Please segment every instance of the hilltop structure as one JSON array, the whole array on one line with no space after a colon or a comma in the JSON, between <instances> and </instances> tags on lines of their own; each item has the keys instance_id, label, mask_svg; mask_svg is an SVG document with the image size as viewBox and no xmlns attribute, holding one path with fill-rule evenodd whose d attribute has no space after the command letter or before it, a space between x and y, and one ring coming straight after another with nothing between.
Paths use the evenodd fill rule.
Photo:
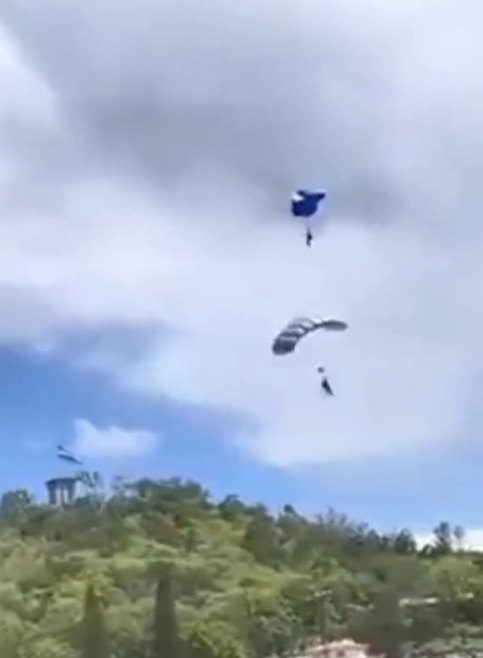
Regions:
<instances>
[{"instance_id":1,"label":"hilltop structure","mask_svg":"<svg viewBox=\"0 0 483 658\"><path fill-rule=\"evenodd\" d=\"M46 483L48 494L49 504L55 506L63 506L72 504L75 499L76 493L76 486L78 478L74 476L65 476L61 477L56 477L49 480Z\"/></svg>"}]
</instances>

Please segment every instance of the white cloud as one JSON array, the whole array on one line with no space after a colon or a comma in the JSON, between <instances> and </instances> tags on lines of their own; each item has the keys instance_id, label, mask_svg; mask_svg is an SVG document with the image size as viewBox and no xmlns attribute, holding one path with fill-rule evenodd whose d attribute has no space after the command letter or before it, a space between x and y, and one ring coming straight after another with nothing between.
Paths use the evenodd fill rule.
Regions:
<instances>
[{"instance_id":1,"label":"white cloud","mask_svg":"<svg viewBox=\"0 0 483 658\"><path fill-rule=\"evenodd\" d=\"M88 420L81 419L75 421L75 436L72 443L72 451L77 455L84 457L111 457L127 458L140 457L152 451L157 445L157 436L151 431L135 429L129 430L114 426L105 428L98 428Z\"/></svg>"},{"instance_id":2,"label":"white cloud","mask_svg":"<svg viewBox=\"0 0 483 658\"><path fill-rule=\"evenodd\" d=\"M483 528L471 528L469 529L465 529L464 536L460 546L464 550L483 551ZM430 533L416 534L415 536L419 549L426 545L433 543L433 535Z\"/></svg>"},{"instance_id":3,"label":"white cloud","mask_svg":"<svg viewBox=\"0 0 483 658\"><path fill-rule=\"evenodd\" d=\"M461 547L465 549L472 550L483 551L483 528L473 528L465 531L465 535L463 539Z\"/></svg>"},{"instance_id":4,"label":"white cloud","mask_svg":"<svg viewBox=\"0 0 483 658\"><path fill-rule=\"evenodd\" d=\"M464 13L456 1L418 3L347 0L329 7L317 2L244 5L243 11L213 0L199 23L194 4L166 5L163 21L146 0L133 21L126 4L105 2L107 24L88 3L68 3L75 21L48 0L37 6L1 0L0 11L38 67L35 85L21 99L16 84L0 90L0 106L22 108L13 135L26 135L21 160L8 148L0 161L0 206L12 205L16 214L0 217L0 308L4 340L19 336L50 345L52 331L74 324L128 323L135 329L150 321L168 322L181 331L176 342L155 341L136 363L97 358L126 384L192 401L228 405L260 422L258 435L233 437L261 458L282 465L426 448L456 439L468 424L467 401L483 359L482 215L483 51L479 31L483 6L469 2ZM276 359L269 351L274 334L292 315L335 315L349 322L349 331L340 336L312 336L294 356ZM284 214L293 186L305 181L329 186L328 222L318 233L312 250L305 248L302 230ZM3 45L11 76L34 78L8 42ZM337 396L329 401L319 391L316 366L325 364ZM12 136L11 119L0 124L0 144ZM69 39L69 25L75 25L78 40ZM59 45L55 58L45 43ZM181 20L189 7L193 21ZM208 27L217 33L216 39L207 38Z\"/></svg>"}]
</instances>

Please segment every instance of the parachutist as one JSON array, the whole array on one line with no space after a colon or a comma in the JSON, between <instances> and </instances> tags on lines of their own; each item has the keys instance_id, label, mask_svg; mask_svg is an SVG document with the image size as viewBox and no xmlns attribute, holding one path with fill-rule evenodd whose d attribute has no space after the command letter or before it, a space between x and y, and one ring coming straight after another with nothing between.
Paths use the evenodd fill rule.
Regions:
<instances>
[{"instance_id":1,"label":"parachutist","mask_svg":"<svg viewBox=\"0 0 483 658\"><path fill-rule=\"evenodd\" d=\"M326 377L325 376L322 380L321 385L326 394L332 396L334 395L333 391Z\"/></svg>"},{"instance_id":2,"label":"parachutist","mask_svg":"<svg viewBox=\"0 0 483 658\"><path fill-rule=\"evenodd\" d=\"M306 243L307 247L311 246L313 240L312 225L312 220L310 219L316 215L319 209L319 205L323 202L327 194L325 190L317 190L299 189L292 194L291 203L291 209L292 215L298 218L304 218L306 221Z\"/></svg>"},{"instance_id":3,"label":"parachutist","mask_svg":"<svg viewBox=\"0 0 483 658\"><path fill-rule=\"evenodd\" d=\"M321 382L321 386L327 395L333 396L334 394L332 389L326 376L324 376ZM325 371L326 370L322 367L318 367L318 372L322 375Z\"/></svg>"}]
</instances>

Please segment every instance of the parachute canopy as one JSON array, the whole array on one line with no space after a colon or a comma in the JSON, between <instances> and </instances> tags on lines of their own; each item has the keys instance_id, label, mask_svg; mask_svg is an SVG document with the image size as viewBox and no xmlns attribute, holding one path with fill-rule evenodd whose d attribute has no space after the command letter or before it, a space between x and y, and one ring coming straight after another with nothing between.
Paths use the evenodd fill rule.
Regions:
<instances>
[{"instance_id":1,"label":"parachute canopy","mask_svg":"<svg viewBox=\"0 0 483 658\"><path fill-rule=\"evenodd\" d=\"M297 217L309 218L317 212L320 202L324 200L326 196L326 192L322 190L298 190L292 195L291 204L291 210L293 215Z\"/></svg>"},{"instance_id":2,"label":"parachute canopy","mask_svg":"<svg viewBox=\"0 0 483 658\"><path fill-rule=\"evenodd\" d=\"M57 457L62 460L75 464L82 465L82 462L77 458L69 451L59 444L57 447Z\"/></svg>"},{"instance_id":3,"label":"parachute canopy","mask_svg":"<svg viewBox=\"0 0 483 658\"><path fill-rule=\"evenodd\" d=\"M324 329L330 331L342 331L346 330L348 325L343 321L332 319L314 319L306 317L300 317L294 319L282 329L275 339L272 346L272 350L275 355L284 355L294 351L299 341L307 335L312 332L319 329Z\"/></svg>"}]
</instances>

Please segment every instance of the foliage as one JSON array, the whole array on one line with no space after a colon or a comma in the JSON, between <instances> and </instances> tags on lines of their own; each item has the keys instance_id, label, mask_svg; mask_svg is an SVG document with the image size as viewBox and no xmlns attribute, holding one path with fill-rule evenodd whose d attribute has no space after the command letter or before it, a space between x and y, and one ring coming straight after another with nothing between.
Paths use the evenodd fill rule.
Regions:
<instances>
[{"instance_id":1,"label":"foliage","mask_svg":"<svg viewBox=\"0 0 483 658\"><path fill-rule=\"evenodd\" d=\"M173 576L170 565L163 565L158 580L155 598L152 654L152 658L163 658L168 655L171 658L180 658L181 654L181 648L175 604L173 588Z\"/></svg>"},{"instance_id":2,"label":"foliage","mask_svg":"<svg viewBox=\"0 0 483 658\"><path fill-rule=\"evenodd\" d=\"M433 543L419 549L409 530L383 534L330 510L310 520L288 505L276 516L262 505L245 505L235 494L216 502L198 483L172 480L126 482L118 478L109 490L97 474L83 474L84 494L71 506L60 510L35 501L29 493L21 489L3 494L0 504L0 645L2 658L159 658L261 658L296 654L316 635L326 640L347 637L366 642L373 650L394 658L410 653L478 653L483 645L483 555L462 551L463 529L443 521L435 530Z\"/></svg>"},{"instance_id":3,"label":"foliage","mask_svg":"<svg viewBox=\"0 0 483 658\"><path fill-rule=\"evenodd\" d=\"M86 590L84 602L84 612L82 624L81 647L81 652L82 658L109 658L108 639L105 626L103 611L98 597L92 585L88 585Z\"/></svg>"}]
</instances>

